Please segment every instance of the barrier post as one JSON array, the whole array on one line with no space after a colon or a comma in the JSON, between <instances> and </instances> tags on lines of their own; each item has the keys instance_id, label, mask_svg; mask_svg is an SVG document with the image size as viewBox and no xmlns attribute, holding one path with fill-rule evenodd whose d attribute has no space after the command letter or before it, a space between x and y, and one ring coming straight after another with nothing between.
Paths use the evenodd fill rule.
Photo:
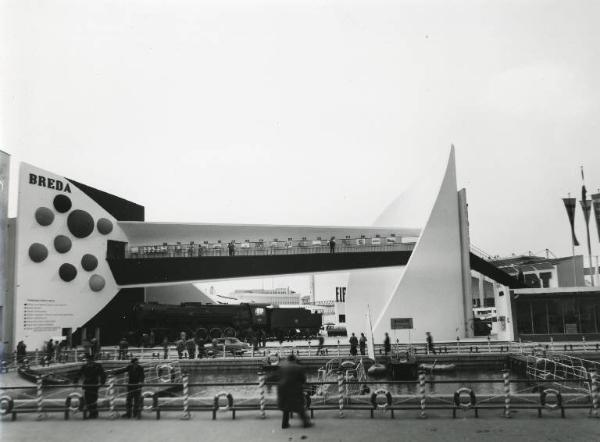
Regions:
<instances>
[{"instance_id":1,"label":"barrier post","mask_svg":"<svg viewBox=\"0 0 600 442\"><path fill-rule=\"evenodd\" d=\"M118 347L115 347L114 354L114 359L116 360L120 359L118 357Z\"/></svg>"},{"instance_id":2,"label":"barrier post","mask_svg":"<svg viewBox=\"0 0 600 442\"><path fill-rule=\"evenodd\" d=\"M420 405L421 410L419 417L422 418L428 418L425 411L426 405L426 386L425 371L421 370L419 373L419 383Z\"/></svg>"},{"instance_id":3,"label":"barrier post","mask_svg":"<svg viewBox=\"0 0 600 442\"><path fill-rule=\"evenodd\" d=\"M585 353L586 349L586 341L585 336L582 336L582 340L583 350Z\"/></svg>"},{"instance_id":4,"label":"barrier post","mask_svg":"<svg viewBox=\"0 0 600 442\"><path fill-rule=\"evenodd\" d=\"M265 407L265 377L264 373L261 372L259 375L259 390L260 410L261 418L265 419L266 418Z\"/></svg>"},{"instance_id":5,"label":"barrier post","mask_svg":"<svg viewBox=\"0 0 600 442\"><path fill-rule=\"evenodd\" d=\"M511 418L510 403L511 399L510 394L510 371L507 369L503 370L504 392L504 403L505 401L504 416L506 418Z\"/></svg>"},{"instance_id":6,"label":"barrier post","mask_svg":"<svg viewBox=\"0 0 600 442\"><path fill-rule=\"evenodd\" d=\"M340 357L340 341L338 338L337 343L337 356Z\"/></svg>"},{"instance_id":7,"label":"barrier post","mask_svg":"<svg viewBox=\"0 0 600 442\"><path fill-rule=\"evenodd\" d=\"M488 335L487 339L488 345L488 352L491 353L491 339L489 335Z\"/></svg>"},{"instance_id":8,"label":"barrier post","mask_svg":"<svg viewBox=\"0 0 600 442\"><path fill-rule=\"evenodd\" d=\"M457 344L457 353L460 353L460 338L457 336L456 340Z\"/></svg>"},{"instance_id":9,"label":"barrier post","mask_svg":"<svg viewBox=\"0 0 600 442\"><path fill-rule=\"evenodd\" d=\"M343 373L339 373L338 376L338 384L339 404L339 417L342 418L344 417L343 409L344 407L343 382L344 383L343 377Z\"/></svg>"},{"instance_id":10,"label":"barrier post","mask_svg":"<svg viewBox=\"0 0 600 442\"><path fill-rule=\"evenodd\" d=\"M554 347L553 338L554 337L550 336L550 351L554 351Z\"/></svg>"},{"instance_id":11,"label":"barrier post","mask_svg":"<svg viewBox=\"0 0 600 442\"><path fill-rule=\"evenodd\" d=\"M109 375L107 382L108 386L108 394L109 406L110 418L115 420L118 416L116 412L115 411L115 402L114 389L115 379L113 375Z\"/></svg>"},{"instance_id":12,"label":"barrier post","mask_svg":"<svg viewBox=\"0 0 600 442\"><path fill-rule=\"evenodd\" d=\"M592 407L590 411L590 417L598 418L599 416L598 410L599 406L599 395L598 374L595 369L590 371L591 383L591 387Z\"/></svg>"},{"instance_id":13,"label":"barrier post","mask_svg":"<svg viewBox=\"0 0 600 442\"><path fill-rule=\"evenodd\" d=\"M226 358L226 345L227 344L223 343L223 358Z\"/></svg>"},{"instance_id":14,"label":"barrier post","mask_svg":"<svg viewBox=\"0 0 600 442\"><path fill-rule=\"evenodd\" d=\"M311 355L311 342L309 339L308 344L308 357L312 356Z\"/></svg>"},{"instance_id":15,"label":"barrier post","mask_svg":"<svg viewBox=\"0 0 600 442\"><path fill-rule=\"evenodd\" d=\"M38 417L37 415L37 420L43 420L45 416L44 417L43 408L43 393L42 378L41 376L37 376L36 381L36 389L37 409Z\"/></svg>"},{"instance_id":16,"label":"barrier post","mask_svg":"<svg viewBox=\"0 0 600 442\"><path fill-rule=\"evenodd\" d=\"M184 374L182 377L183 389L183 414L182 419L185 420L189 420L191 416L189 410L188 411L189 403L189 398L188 375Z\"/></svg>"}]
</instances>

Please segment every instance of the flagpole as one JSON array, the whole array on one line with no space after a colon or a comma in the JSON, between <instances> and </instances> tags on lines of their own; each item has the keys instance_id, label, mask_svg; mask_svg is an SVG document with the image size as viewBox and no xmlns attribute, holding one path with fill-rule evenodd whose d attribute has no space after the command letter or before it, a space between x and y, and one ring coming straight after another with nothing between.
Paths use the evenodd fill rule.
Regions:
<instances>
[{"instance_id":1,"label":"flagpole","mask_svg":"<svg viewBox=\"0 0 600 442\"><path fill-rule=\"evenodd\" d=\"M595 272L593 270L593 263L592 258L590 237L589 228L589 219L591 207L591 203L588 207L588 201L586 195L586 190L584 182L584 175L583 166L581 166L582 184L582 199L581 204L584 215L586 227L587 240L588 250L588 255L590 270L590 275L591 287L595 286L595 282L594 280L595 276Z\"/></svg>"}]
</instances>

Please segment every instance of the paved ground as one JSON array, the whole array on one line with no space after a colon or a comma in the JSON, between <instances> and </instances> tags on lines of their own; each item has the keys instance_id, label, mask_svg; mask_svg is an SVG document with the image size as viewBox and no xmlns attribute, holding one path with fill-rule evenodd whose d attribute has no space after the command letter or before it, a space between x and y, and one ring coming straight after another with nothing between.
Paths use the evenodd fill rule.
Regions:
<instances>
[{"instance_id":1,"label":"paved ground","mask_svg":"<svg viewBox=\"0 0 600 442\"><path fill-rule=\"evenodd\" d=\"M258 418L255 413L240 413L235 422L221 414L216 421L212 421L209 413L194 413L189 421L179 420L177 414L164 414L160 421L147 417L140 421L102 419L91 421L82 421L79 417L64 422L59 415L51 415L46 421L37 422L34 415L21 416L15 423L5 419L0 423L0 438L3 442L24 441L68 441L72 440L120 442L153 441L275 441L279 442L324 441L364 442L405 441L483 441L487 442L550 441L585 441L594 442L600 440L600 419L589 419L584 410L570 410L566 418L561 420L559 413L547 413L541 420L532 412L516 412L513 419L505 419L491 413L476 420L471 414L452 419L450 412L439 413L426 419L415 418L415 412L398 413L395 419L389 419L389 415L380 415L370 420L368 412L349 412L344 419L337 418L337 412L320 412L314 420L315 426L307 429L301 428L298 419L292 420L292 427L286 430L280 429L280 413L270 411L265 420Z\"/></svg>"}]
</instances>

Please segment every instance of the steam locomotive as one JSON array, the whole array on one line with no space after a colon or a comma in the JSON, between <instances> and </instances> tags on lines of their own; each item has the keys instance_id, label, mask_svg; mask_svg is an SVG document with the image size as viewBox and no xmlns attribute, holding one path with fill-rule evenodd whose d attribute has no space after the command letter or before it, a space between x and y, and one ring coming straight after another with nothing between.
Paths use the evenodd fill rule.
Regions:
<instances>
[{"instance_id":1,"label":"steam locomotive","mask_svg":"<svg viewBox=\"0 0 600 442\"><path fill-rule=\"evenodd\" d=\"M149 303L137 304L134 308L134 316L135 328L143 333L153 331L158 343L165 337L170 341L178 339L180 332L184 331L202 339L210 339L222 337L232 337L249 338L255 336L260 336L268 338L306 338L317 335L322 323L322 315L303 308L278 308L263 304L215 305L192 302L188 302L177 305L171 305L155 303Z\"/></svg>"}]
</instances>

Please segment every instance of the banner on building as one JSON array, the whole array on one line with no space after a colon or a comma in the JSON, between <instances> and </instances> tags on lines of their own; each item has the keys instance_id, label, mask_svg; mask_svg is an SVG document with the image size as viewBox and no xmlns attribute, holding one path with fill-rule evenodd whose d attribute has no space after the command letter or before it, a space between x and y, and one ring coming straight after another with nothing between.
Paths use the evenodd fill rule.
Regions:
<instances>
[{"instance_id":1,"label":"banner on building","mask_svg":"<svg viewBox=\"0 0 600 442\"><path fill-rule=\"evenodd\" d=\"M591 195L595 218L596 222L597 230L599 240L600 242L600 193L596 193L596 194Z\"/></svg>"},{"instance_id":2,"label":"banner on building","mask_svg":"<svg viewBox=\"0 0 600 442\"><path fill-rule=\"evenodd\" d=\"M576 198L563 198L564 205L568 216L571 228L572 238L572 244L575 246L579 246L579 243L576 237L574 227L574 222L576 203Z\"/></svg>"}]
</instances>

